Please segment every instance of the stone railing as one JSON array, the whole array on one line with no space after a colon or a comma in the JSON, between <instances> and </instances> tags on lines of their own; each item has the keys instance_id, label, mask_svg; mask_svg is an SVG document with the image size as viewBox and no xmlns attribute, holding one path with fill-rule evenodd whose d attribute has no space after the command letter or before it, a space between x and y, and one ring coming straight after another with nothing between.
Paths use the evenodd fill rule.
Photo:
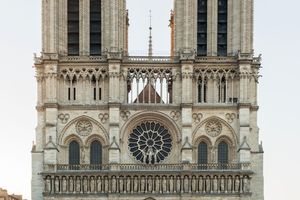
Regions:
<instances>
[{"instance_id":1,"label":"stone railing","mask_svg":"<svg viewBox=\"0 0 300 200\"><path fill-rule=\"evenodd\" d=\"M65 56L60 58L60 62L105 62L107 61L107 57L105 56Z\"/></svg>"},{"instance_id":2,"label":"stone railing","mask_svg":"<svg viewBox=\"0 0 300 200\"><path fill-rule=\"evenodd\" d=\"M187 193L197 195L250 195L251 172L233 172L229 173L221 172L217 173L210 172L201 173L193 172L171 172L157 173L148 171L141 174L132 172L116 173L80 173L76 174L64 173L55 174L51 173L43 173L44 187L44 196L61 195L85 194L94 195L114 193L119 193L120 195L133 194L146 194L179 195Z\"/></svg>"},{"instance_id":3,"label":"stone railing","mask_svg":"<svg viewBox=\"0 0 300 200\"><path fill-rule=\"evenodd\" d=\"M209 57L210 56L205 56L203 57L197 57L195 58L195 62L197 63L206 62L204 63L210 62L214 63L216 62L220 63L218 62L235 62L237 61L237 57L235 56L221 57L217 56L213 56Z\"/></svg>"},{"instance_id":4,"label":"stone railing","mask_svg":"<svg viewBox=\"0 0 300 200\"><path fill-rule=\"evenodd\" d=\"M129 57L124 57L123 60L124 62L135 63L135 62L140 63L174 63L179 62L179 57L161 56L150 56L152 57L146 56L127 56Z\"/></svg>"},{"instance_id":5,"label":"stone railing","mask_svg":"<svg viewBox=\"0 0 300 200\"><path fill-rule=\"evenodd\" d=\"M228 164L212 163L207 164L156 164L152 165L146 164L114 164L92 165L87 164L79 165L70 165L66 164L48 165L45 168L46 171L131 171L129 172L136 171L223 171L246 170L250 170L250 163L232 163Z\"/></svg>"}]
</instances>

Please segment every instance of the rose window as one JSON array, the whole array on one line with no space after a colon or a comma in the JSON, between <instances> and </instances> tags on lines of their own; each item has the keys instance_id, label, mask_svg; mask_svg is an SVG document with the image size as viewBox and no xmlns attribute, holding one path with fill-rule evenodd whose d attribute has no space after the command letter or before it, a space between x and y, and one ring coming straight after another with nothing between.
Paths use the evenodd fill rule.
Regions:
<instances>
[{"instance_id":1,"label":"rose window","mask_svg":"<svg viewBox=\"0 0 300 200\"><path fill-rule=\"evenodd\" d=\"M172 139L171 135L166 127L157 122L143 122L136 126L130 134L128 139L129 143L129 149L132 155L139 161L143 163L150 164L160 163L166 159L170 153L172 149Z\"/></svg>"}]
</instances>

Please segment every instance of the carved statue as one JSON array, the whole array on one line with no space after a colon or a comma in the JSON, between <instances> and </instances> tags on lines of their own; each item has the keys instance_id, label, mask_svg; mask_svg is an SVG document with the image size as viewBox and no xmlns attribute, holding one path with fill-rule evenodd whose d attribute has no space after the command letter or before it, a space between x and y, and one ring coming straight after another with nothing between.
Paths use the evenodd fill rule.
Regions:
<instances>
[{"instance_id":1,"label":"carved statue","mask_svg":"<svg viewBox=\"0 0 300 200\"><path fill-rule=\"evenodd\" d=\"M62 192L65 193L67 192L67 182L66 177L63 177L62 180Z\"/></svg>"},{"instance_id":2,"label":"carved statue","mask_svg":"<svg viewBox=\"0 0 300 200\"><path fill-rule=\"evenodd\" d=\"M221 192L224 192L225 190L225 178L222 176L220 180L220 188Z\"/></svg>"},{"instance_id":3,"label":"carved statue","mask_svg":"<svg viewBox=\"0 0 300 200\"><path fill-rule=\"evenodd\" d=\"M235 182L235 189L234 187L235 191L235 192L239 192L240 190L240 178L237 176L236 175Z\"/></svg>"},{"instance_id":4,"label":"carved statue","mask_svg":"<svg viewBox=\"0 0 300 200\"><path fill-rule=\"evenodd\" d=\"M107 193L108 193L109 189L109 184L108 177L105 177L104 180L104 192Z\"/></svg>"},{"instance_id":5,"label":"carved statue","mask_svg":"<svg viewBox=\"0 0 300 200\"><path fill-rule=\"evenodd\" d=\"M165 175L162 180L162 192L165 193L167 192L167 181Z\"/></svg>"},{"instance_id":6,"label":"carved statue","mask_svg":"<svg viewBox=\"0 0 300 200\"><path fill-rule=\"evenodd\" d=\"M126 184L126 192L130 193L131 191L131 182L130 177L127 177Z\"/></svg>"},{"instance_id":7,"label":"carved statue","mask_svg":"<svg viewBox=\"0 0 300 200\"><path fill-rule=\"evenodd\" d=\"M230 177L232 176L228 177L227 186L227 190L230 194L232 191L232 177Z\"/></svg>"},{"instance_id":8,"label":"carved statue","mask_svg":"<svg viewBox=\"0 0 300 200\"><path fill-rule=\"evenodd\" d=\"M117 177L113 177L112 180L112 191L114 194L117 190L116 183L117 185L116 178Z\"/></svg>"},{"instance_id":9,"label":"carved statue","mask_svg":"<svg viewBox=\"0 0 300 200\"><path fill-rule=\"evenodd\" d=\"M47 193L51 193L51 178L49 177L47 177L45 181L45 192Z\"/></svg>"},{"instance_id":10,"label":"carved statue","mask_svg":"<svg viewBox=\"0 0 300 200\"><path fill-rule=\"evenodd\" d=\"M90 192L94 193L95 191L95 181L94 177L91 177L90 184Z\"/></svg>"},{"instance_id":11,"label":"carved statue","mask_svg":"<svg viewBox=\"0 0 300 200\"><path fill-rule=\"evenodd\" d=\"M196 186L197 188L197 182L196 184L197 181L194 175L192 178L191 184L192 190L193 193L194 191L194 194L197 190Z\"/></svg>"},{"instance_id":12,"label":"carved statue","mask_svg":"<svg viewBox=\"0 0 300 200\"><path fill-rule=\"evenodd\" d=\"M243 179L243 192L248 193L250 190L250 183L249 178L245 176Z\"/></svg>"},{"instance_id":13,"label":"carved statue","mask_svg":"<svg viewBox=\"0 0 300 200\"><path fill-rule=\"evenodd\" d=\"M179 176L177 176L176 181L176 189L177 193L180 193L181 191L181 181Z\"/></svg>"},{"instance_id":14,"label":"carved statue","mask_svg":"<svg viewBox=\"0 0 300 200\"><path fill-rule=\"evenodd\" d=\"M60 188L58 187L60 187L60 183L58 182L60 182L58 177L56 177L55 180L55 193L59 193L60 192Z\"/></svg>"},{"instance_id":15,"label":"carved statue","mask_svg":"<svg viewBox=\"0 0 300 200\"><path fill-rule=\"evenodd\" d=\"M88 184L87 177L83 177L83 191L82 192L86 193L88 190Z\"/></svg>"},{"instance_id":16,"label":"carved statue","mask_svg":"<svg viewBox=\"0 0 300 200\"><path fill-rule=\"evenodd\" d=\"M160 190L160 177L156 177L155 180L155 189L156 193L162 192Z\"/></svg>"},{"instance_id":17,"label":"carved statue","mask_svg":"<svg viewBox=\"0 0 300 200\"><path fill-rule=\"evenodd\" d=\"M150 192L150 194L153 190L153 186L152 188L153 184L152 177L148 177L148 182L147 180L148 184L147 183L148 187L148 192Z\"/></svg>"},{"instance_id":18,"label":"carved statue","mask_svg":"<svg viewBox=\"0 0 300 200\"><path fill-rule=\"evenodd\" d=\"M69 179L69 192L72 192L70 193L74 192L74 181L72 175Z\"/></svg>"},{"instance_id":19,"label":"carved statue","mask_svg":"<svg viewBox=\"0 0 300 200\"><path fill-rule=\"evenodd\" d=\"M184 179L184 192L187 193L189 192L189 177L185 176Z\"/></svg>"},{"instance_id":20,"label":"carved statue","mask_svg":"<svg viewBox=\"0 0 300 200\"><path fill-rule=\"evenodd\" d=\"M145 181L145 177L141 177L141 182L140 189L141 191L139 192L144 193L145 191L145 183L146 185Z\"/></svg>"},{"instance_id":21,"label":"carved statue","mask_svg":"<svg viewBox=\"0 0 300 200\"><path fill-rule=\"evenodd\" d=\"M119 180L119 191L121 192L125 191L123 190L124 186L124 182L123 177L120 177Z\"/></svg>"},{"instance_id":22,"label":"carved statue","mask_svg":"<svg viewBox=\"0 0 300 200\"><path fill-rule=\"evenodd\" d=\"M172 175L169 180L169 187L170 193L173 193L174 191L174 179Z\"/></svg>"},{"instance_id":23,"label":"carved statue","mask_svg":"<svg viewBox=\"0 0 300 200\"><path fill-rule=\"evenodd\" d=\"M101 177L98 177L97 180L97 191L98 193L102 192L102 182Z\"/></svg>"},{"instance_id":24,"label":"carved statue","mask_svg":"<svg viewBox=\"0 0 300 200\"><path fill-rule=\"evenodd\" d=\"M85 150L83 146L81 149L81 153L80 156L81 154L82 164L85 164Z\"/></svg>"},{"instance_id":25,"label":"carved statue","mask_svg":"<svg viewBox=\"0 0 300 200\"><path fill-rule=\"evenodd\" d=\"M133 186L133 190L134 192L138 192L138 177L134 177Z\"/></svg>"},{"instance_id":26,"label":"carved statue","mask_svg":"<svg viewBox=\"0 0 300 200\"><path fill-rule=\"evenodd\" d=\"M213 192L216 193L218 192L218 180L217 176L214 176L213 181Z\"/></svg>"},{"instance_id":27,"label":"carved statue","mask_svg":"<svg viewBox=\"0 0 300 200\"><path fill-rule=\"evenodd\" d=\"M205 180L205 186L206 190L204 190L208 193L211 192L211 184L210 186L211 182L211 181L209 176L207 176Z\"/></svg>"},{"instance_id":28,"label":"carved statue","mask_svg":"<svg viewBox=\"0 0 300 200\"><path fill-rule=\"evenodd\" d=\"M76 180L76 192L80 192L81 190L81 182L80 177L77 177Z\"/></svg>"},{"instance_id":29,"label":"carved statue","mask_svg":"<svg viewBox=\"0 0 300 200\"><path fill-rule=\"evenodd\" d=\"M155 157L155 149L154 151L153 147L149 147L148 150L147 154L149 158L149 162L150 164L154 164L156 162Z\"/></svg>"},{"instance_id":30,"label":"carved statue","mask_svg":"<svg viewBox=\"0 0 300 200\"><path fill-rule=\"evenodd\" d=\"M198 188L200 192L203 192L203 178L201 175L199 178L199 183Z\"/></svg>"}]
</instances>

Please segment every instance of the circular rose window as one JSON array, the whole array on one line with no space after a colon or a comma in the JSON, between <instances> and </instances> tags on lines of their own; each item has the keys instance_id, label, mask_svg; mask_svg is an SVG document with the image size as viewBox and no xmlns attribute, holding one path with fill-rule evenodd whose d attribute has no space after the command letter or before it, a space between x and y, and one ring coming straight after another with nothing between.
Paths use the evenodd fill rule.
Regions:
<instances>
[{"instance_id":1,"label":"circular rose window","mask_svg":"<svg viewBox=\"0 0 300 200\"><path fill-rule=\"evenodd\" d=\"M136 160L146 164L152 164L159 163L166 159L170 153L172 149L172 139L171 135L166 127L157 122L143 122L134 128L130 134L128 139L129 143L129 149L131 153L136 159Z\"/></svg>"}]
</instances>

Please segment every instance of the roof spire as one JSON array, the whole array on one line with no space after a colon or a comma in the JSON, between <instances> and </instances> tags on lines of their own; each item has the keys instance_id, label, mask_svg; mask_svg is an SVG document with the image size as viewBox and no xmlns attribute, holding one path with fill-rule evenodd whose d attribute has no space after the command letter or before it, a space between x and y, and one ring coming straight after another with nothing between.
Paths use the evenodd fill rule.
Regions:
<instances>
[{"instance_id":1,"label":"roof spire","mask_svg":"<svg viewBox=\"0 0 300 200\"><path fill-rule=\"evenodd\" d=\"M152 40L152 15L151 10L149 11L150 15L150 20L149 33L150 31L149 35L150 33L149 37L149 41L148 56L151 57L153 56Z\"/></svg>"}]
</instances>

